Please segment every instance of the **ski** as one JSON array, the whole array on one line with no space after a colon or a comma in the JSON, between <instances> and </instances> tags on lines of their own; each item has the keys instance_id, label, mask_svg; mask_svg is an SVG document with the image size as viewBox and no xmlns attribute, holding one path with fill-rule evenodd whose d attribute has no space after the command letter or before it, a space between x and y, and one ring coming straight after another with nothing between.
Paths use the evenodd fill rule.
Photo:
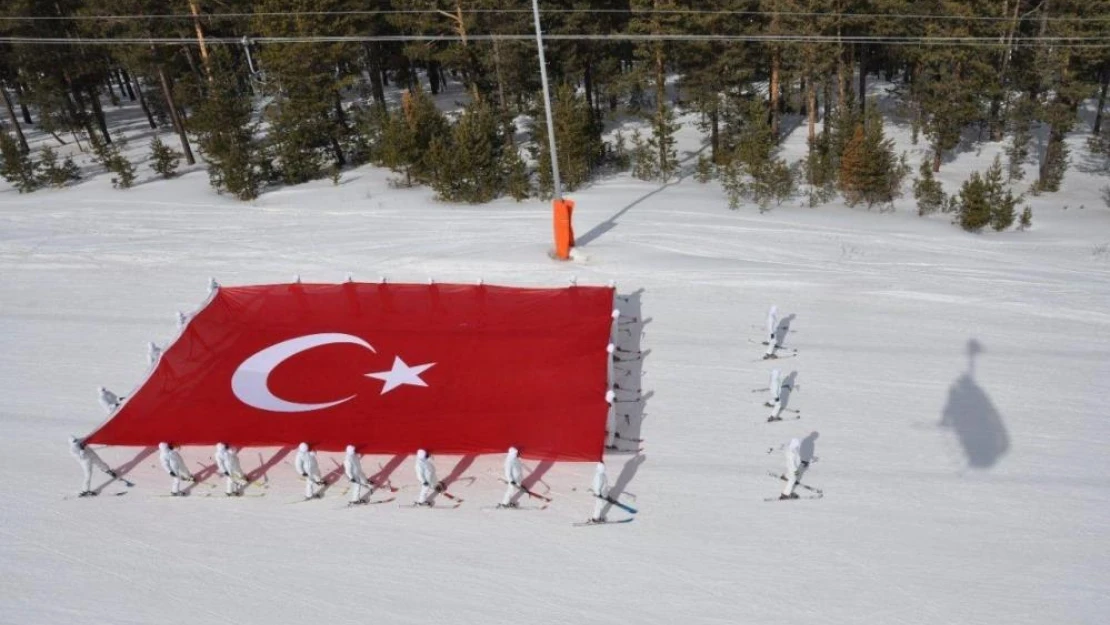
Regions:
<instances>
[{"instance_id":1,"label":"ski","mask_svg":"<svg viewBox=\"0 0 1110 625\"><path fill-rule=\"evenodd\" d=\"M85 499L100 496L96 493L89 495L84 495L80 494L74 495L69 495L62 497L63 501L78 499ZM112 496L121 496L125 495L129 492L125 490L117 492L109 494Z\"/></svg>"},{"instance_id":2,"label":"ski","mask_svg":"<svg viewBox=\"0 0 1110 625\"><path fill-rule=\"evenodd\" d=\"M824 498L822 493L818 493L810 495L801 495L797 497L793 498L781 499L778 497L765 498L762 500L766 502L777 501L787 501L808 500L812 500Z\"/></svg>"},{"instance_id":3,"label":"ski","mask_svg":"<svg viewBox=\"0 0 1110 625\"><path fill-rule=\"evenodd\" d=\"M249 497L254 498L266 496L266 493L241 493L238 495L233 495L229 496L226 492L208 492L197 496L206 498L213 497L220 497L222 496L229 499L236 498Z\"/></svg>"},{"instance_id":4,"label":"ski","mask_svg":"<svg viewBox=\"0 0 1110 625\"><path fill-rule=\"evenodd\" d=\"M507 506L509 507L499 505L491 506L485 506L479 509L485 511L496 511L500 510L513 511L533 511L546 509L548 507L546 504L541 506Z\"/></svg>"},{"instance_id":5,"label":"ski","mask_svg":"<svg viewBox=\"0 0 1110 625\"><path fill-rule=\"evenodd\" d=\"M397 506L402 509L412 509L425 508L429 509L452 510L461 506L462 501L458 499L455 503L447 505L433 505L429 506L416 504L415 502L411 503L401 503Z\"/></svg>"},{"instance_id":6,"label":"ski","mask_svg":"<svg viewBox=\"0 0 1110 625\"><path fill-rule=\"evenodd\" d=\"M602 499L608 503L628 512L631 514L637 514L638 510L632 507L620 502L615 499L611 497L602 497ZM598 497L594 494L595 498Z\"/></svg>"},{"instance_id":7,"label":"ski","mask_svg":"<svg viewBox=\"0 0 1110 625\"><path fill-rule=\"evenodd\" d=\"M389 498L378 500L364 500L357 502L348 502L342 509L347 509L356 508L361 506L381 504L389 503L397 500L396 497L389 497Z\"/></svg>"},{"instance_id":8,"label":"ski","mask_svg":"<svg viewBox=\"0 0 1110 625\"><path fill-rule=\"evenodd\" d=\"M778 355L765 356L757 360L750 361L754 363L762 362L767 360L786 359L795 357L798 355L797 352L793 352L782 356Z\"/></svg>"},{"instance_id":9,"label":"ski","mask_svg":"<svg viewBox=\"0 0 1110 625\"><path fill-rule=\"evenodd\" d=\"M802 415L796 415L796 416L785 418L785 419L781 417L773 419L769 418L764 421L766 422L772 422L770 423L778 422L800 420Z\"/></svg>"},{"instance_id":10,"label":"ski","mask_svg":"<svg viewBox=\"0 0 1110 625\"><path fill-rule=\"evenodd\" d=\"M629 518L612 521L593 521L579 522L571 523L575 527L581 527L599 525L622 524L632 522L635 517L629 517Z\"/></svg>"},{"instance_id":11,"label":"ski","mask_svg":"<svg viewBox=\"0 0 1110 625\"><path fill-rule=\"evenodd\" d=\"M796 486L816 493L823 494L823 490L809 486L800 482L796 482ZM768 475L775 477L782 481L788 481L785 475L777 474L773 472L768 472Z\"/></svg>"},{"instance_id":12,"label":"ski","mask_svg":"<svg viewBox=\"0 0 1110 625\"><path fill-rule=\"evenodd\" d=\"M530 497L538 499L550 503L552 499L539 494L526 488L522 486L518 485L517 488L526 494ZM499 480L507 485L511 483L502 478L498 478Z\"/></svg>"}]
</instances>

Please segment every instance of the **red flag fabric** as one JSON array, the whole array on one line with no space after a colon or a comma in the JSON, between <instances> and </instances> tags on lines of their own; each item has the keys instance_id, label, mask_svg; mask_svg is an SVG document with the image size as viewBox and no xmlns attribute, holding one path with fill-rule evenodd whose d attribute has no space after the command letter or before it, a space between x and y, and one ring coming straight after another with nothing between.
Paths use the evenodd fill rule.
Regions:
<instances>
[{"instance_id":1,"label":"red flag fabric","mask_svg":"<svg viewBox=\"0 0 1110 625\"><path fill-rule=\"evenodd\" d=\"M146 380L87 441L95 444L145 446L165 441L178 445L227 443L238 446L281 446L307 442L318 450L337 451L352 443L363 453L411 453L420 448L443 454L500 453L515 445L528 457L564 460L600 460L603 450L607 409L607 349L614 289L597 287L537 289L445 284L347 284L290 284L219 288L158 361Z\"/></svg>"}]
</instances>

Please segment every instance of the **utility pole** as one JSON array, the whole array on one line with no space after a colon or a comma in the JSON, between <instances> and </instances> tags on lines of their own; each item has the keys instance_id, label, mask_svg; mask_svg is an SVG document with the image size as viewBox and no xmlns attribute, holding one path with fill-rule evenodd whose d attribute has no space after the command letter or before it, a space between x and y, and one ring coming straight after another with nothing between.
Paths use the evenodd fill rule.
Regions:
<instances>
[{"instance_id":1,"label":"utility pole","mask_svg":"<svg viewBox=\"0 0 1110 625\"><path fill-rule=\"evenodd\" d=\"M545 111L553 184L553 224L555 245L552 257L559 260L570 260L570 249L574 246L574 237L572 223L573 201L563 198L558 162L557 150L550 93L542 35L538 0L532 2Z\"/></svg>"},{"instance_id":2,"label":"utility pole","mask_svg":"<svg viewBox=\"0 0 1110 625\"><path fill-rule=\"evenodd\" d=\"M543 42L542 38L538 0L533 0L533 9L542 85L544 100L545 112L553 178L554 200L562 200L562 195L557 154L551 102Z\"/></svg>"}]
</instances>

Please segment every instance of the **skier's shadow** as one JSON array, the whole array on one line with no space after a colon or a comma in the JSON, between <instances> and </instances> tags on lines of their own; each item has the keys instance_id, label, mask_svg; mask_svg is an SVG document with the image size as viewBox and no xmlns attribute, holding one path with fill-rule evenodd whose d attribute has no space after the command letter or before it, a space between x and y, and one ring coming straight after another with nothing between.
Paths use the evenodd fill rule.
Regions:
<instances>
[{"instance_id":1,"label":"skier's shadow","mask_svg":"<svg viewBox=\"0 0 1110 625\"><path fill-rule=\"evenodd\" d=\"M801 446L799 452L800 459L805 462L812 462L815 457L815 443L819 436L819 432L813 431L801 441Z\"/></svg>"},{"instance_id":2,"label":"skier's shadow","mask_svg":"<svg viewBox=\"0 0 1110 625\"><path fill-rule=\"evenodd\" d=\"M119 478L125 478L127 474L157 450L157 447L152 446L141 449L137 455L129 461L114 469L115 472ZM98 487L94 491L98 496L104 490L117 479L110 479Z\"/></svg>"},{"instance_id":3,"label":"skier's shadow","mask_svg":"<svg viewBox=\"0 0 1110 625\"><path fill-rule=\"evenodd\" d=\"M318 496L323 497L332 486L338 482L345 474L344 466L333 459L331 461L337 465L333 470L322 476L321 480L323 484L317 492Z\"/></svg>"},{"instance_id":4,"label":"skier's shadow","mask_svg":"<svg viewBox=\"0 0 1110 625\"><path fill-rule=\"evenodd\" d=\"M210 465L202 465L202 469L193 475L193 481L189 482L187 486L182 491L185 495L189 495L197 486L205 481L210 477L216 474L217 470L217 465L214 463Z\"/></svg>"},{"instance_id":5,"label":"skier's shadow","mask_svg":"<svg viewBox=\"0 0 1110 625\"><path fill-rule=\"evenodd\" d=\"M270 469L278 463L293 450L293 446L286 446L278 449L269 460L265 460L259 451L259 459L260 463L259 467L249 472L245 476L249 482L254 482L266 475Z\"/></svg>"},{"instance_id":6,"label":"skier's shadow","mask_svg":"<svg viewBox=\"0 0 1110 625\"><path fill-rule=\"evenodd\" d=\"M796 313L792 313L785 316L780 320L775 332L776 342L779 347L785 347L785 342L790 330L791 323L793 322L796 317Z\"/></svg>"},{"instance_id":7,"label":"skier's shadow","mask_svg":"<svg viewBox=\"0 0 1110 625\"><path fill-rule=\"evenodd\" d=\"M443 485L445 489L450 487L454 483L459 480L464 474L473 464L476 460L477 454L471 454L462 457L452 470L448 476L439 482Z\"/></svg>"},{"instance_id":8,"label":"skier's shadow","mask_svg":"<svg viewBox=\"0 0 1110 625\"><path fill-rule=\"evenodd\" d=\"M797 371L793 371L782 381L782 387L780 391L780 400L782 407L784 410L789 407L790 398L794 390L798 373Z\"/></svg>"},{"instance_id":9,"label":"skier's shadow","mask_svg":"<svg viewBox=\"0 0 1110 625\"><path fill-rule=\"evenodd\" d=\"M974 377L976 356L985 351L977 340L972 339L967 342L968 370L959 376L952 384L938 426L951 429L955 432L969 467L973 469L990 469L1009 451L1010 443L1008 433L1001 416L987 394L976 382Z\"/></svg>"},{"instance_id":10,"label":"skier's shadow","mask_svg":"<svg viewBox=\"0 0 1110 625\"><path fill-rule=\"evenodd\" d=\"M408 454L396 454L384 465L379 465L381 470L368 478L370 482L378 487L388 484L391 475L403 462Z\"/></svg>"},{"instance_id":11,"label":"skier's shadow","mask_svg":"<svg viewBox=\"0 0 1110 625\"><path fill-rule=\"evenodd\" d=\"M520 485L525 489L535 492L535 488L536 484L544 484L542 478L551 468L555 463L550 460L543 460L526 476L522 478ZM510 503L518 503L523 497L528 496L524 490L518 489L510 499Z\"/></svg>"},{"instance_id":12,"label":"skier's shadow","mask_svg":"<svg viewBox=\"0 0 1110 625\"><path fill-rule=\"evenodd\" d=\"M640 448L643 422L646 417L646 405L653 392L643 393L642 382L644 373L643 364L650 352L642 348L643 327L652 320L643 318L641 297L644 292L642 288L627 295L617 295L615 304L622 314L614 340L616 349L614 366L615 382L620 396L637 398L631 401L619 401L616 405L616 424L615 441L618 445L617 452L634 453ZM622 449L621 440L631 443L632 449Z\"/></svg>"},{"instance_id":13,"label":"skier's shadow","mask_svg":"<svg viewBox=\"0 0 1110 625\"><path fill-rule=\"evenodd\" d=\"M615 481L610 487L608 493L609 498L615 500L619 500L620 496L623 494L641 466L646 460L646 454L638 454L626 462L620 474ZM613 506L607 503L603 509L602 516L607 515Z\"/></svg>"}]
</instances>

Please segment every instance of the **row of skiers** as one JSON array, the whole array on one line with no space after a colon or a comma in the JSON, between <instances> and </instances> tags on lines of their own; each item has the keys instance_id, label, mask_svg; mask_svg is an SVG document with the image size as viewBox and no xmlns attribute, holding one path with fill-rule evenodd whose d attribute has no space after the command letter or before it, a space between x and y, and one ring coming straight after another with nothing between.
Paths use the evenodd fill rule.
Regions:
<instances>
[{"instance_id":1,"label":"row of skiers","mask_svg":"<svg viewBox=\"0 0 1110 625\"><path fill-rule=\"evenodd\" d=\"M241 496L252 481L241 468L237 449L220 441L216 446L214 457L217 473L225 479L225 494L229 497ZM347 445L342 469L350 485L348 506L368 503L377 486L369 480L362 469L361 456L354 445ZM79 438L70 436L71 451L83 469L83 488L78 496L85 497L98 494L90 487L95 469L99 469L115 480L126 481ZM415 474L421 486L418 496L413 502L414 506L433 506L433 493L446 493L447 485L439 480L430 454L424 448L416 452ZM305 500L320 498L326 482L321 474L315 451L306 443L300 443L293 466L305 483ZM506 455L503 478L507 485L506 490L498 508L518 508L517 498L522 494L534 495L523 484L523 468L518 448L510 447ZM171 478L171 496L186 496L181 484L196 481L176 447L162 441L159 445L159 458L161 466ZM590 491L596 499L589 523L605 522L605 511L611 502L604 462L596 465Z\"/></svg>"},{"instance_id":2,"label":"row of skiers","mask_svg":"<svg viewBox=\"0 0 1110 625\"><path fill-rule=\"evenodd\" d=\"M802 460L800 455L801 443L799 439L794 438L789 441L785 449L786 472L783 476L787 483L778 499L797 499L798 495L794 492L802 472L809 466L809 461ZM768 422L782 421L781 413L783 409L782 389L792 390L792 386L783 382L780 369L774 368L770 374L770 383L769 387L772 394L772 399L764 405L770 407L771 411ZM763 356L764 360L779 358L776 353L777 348L781 347L777 314L778 310L776 305L772 305L769 310L767 318L767 339L764 343L768 346Z\"/></svg>"}]
</instances>

